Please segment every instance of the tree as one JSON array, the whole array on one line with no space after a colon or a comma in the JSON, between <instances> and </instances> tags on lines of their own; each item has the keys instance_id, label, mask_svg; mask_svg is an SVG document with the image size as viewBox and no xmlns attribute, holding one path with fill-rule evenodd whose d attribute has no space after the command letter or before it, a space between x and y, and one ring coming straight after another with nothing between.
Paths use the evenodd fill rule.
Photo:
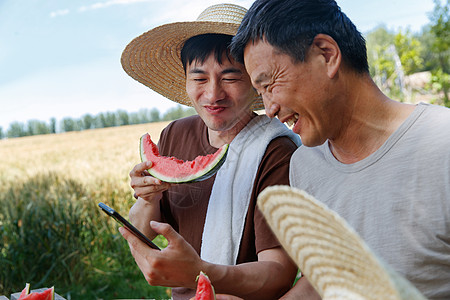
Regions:
<instances>
[{"instance_id":1,"label":"tree","mask_svg":"<svg viewBox=\"0 0 450 300\"><path fill-rule=\"evenodd\" d=\"M121 126L128 125L130 124L129 115L125 110L118 110L117 113L117 124L115 125Z\"/></svg>"},{"instance_id":2,"label":"tree","mask_svg":"<svg viewBox=\"0 0 450 300\"><path fill-rule=\"evenodd\" d=\"M1 126L0 129L0 139L3 139L5 137L3 132L3 128Z\"/></svg>"},{"instance_id":3,"label":"tree","mask_svg":"<svg viewBox=\"0 0 450 300\"><path fill-rule=\"evenodd\" d=\"M79 130L79 128L77 128L77 124L75 120L71 118L67 117L62 120L62 125L61 127L63 132L67 132Z\"/></svg>"},{"instance_id":4,"label":"tree","mask_svg":"<svg viewBox=\"0 0 450 300\"><path fill-rule=\"evenodd\" d=\"M157 122L161 121L160 113L158 109L157 108L153 108L150 112L150 118L151 122Z\"/></svg>"},{"instance_id":5,"label":"tree","mask_svg":"<svg viewBox=\"0 0 450 300\"><path fill-rule=\"evenodd\" d=\"M394 33L388 31L386 27L382 24L366 35L367 53L370 73L378 87L386 93L391 95L391 85L390 83L395 75L396 68L393 54L394 52L391 46L394 44Z\"/></svg>"},{"instance_id":6,"label":"tree","mask_svg":"<svg viewBox=\"0 0 450 300\"><path fill-rule=\"evenodd\" d=\"M9 138L22 137L27 135L27 133L25 129L24 124L20 122L14 122L12 123L11 123L7 132L7 137Z\"/></svg>"},{"instance_id":7,"label":"tree","mask_svg":"<svg viewBox=\"0 0 450 300\"><path fill-rule=\"evenodd\" d=\"M396 33L387 30L385 26L380 26L368 33L366 39L367 43L368 59L370 73L377 85L387 94L392 97L402 100L409 97L410 95L405 85L405 76L423 69L422 47L420 41L408 30L404 33L400 30Z\"/></svg>"},{"instance_id":8,"label":"tree","mask_svg":"<svg viewBox=\"0 0 450 300\"><path fill-rule=\"evenodd\" d=\"M430 15L431 24L430 31L434 38L431 45L431 49L438 63L436 67L432 69L432 83L435 89L443 93L443 104L448 107L450 107L449 93L450 83L450 21L449 14L450 0L448 0L446 5L441 6L439 0L434 0L435 7L433 11Z\"/></svg>"},{"instance_id":9,"label":"tree","mask_svg":"<svg viewBox=\"0 0 450 300\"><path fill-rule=\"evenodd\" d=\"M92 115L88 114L86 114L82 116L82 129L86 130L94 128L95 120L95 119Z\"/></svg>"},{"instance_id":10,"label":"tree","mask_svg":"<svg viewBox=\"0 0 450 300\"><path fill-rule=\"evenodd\" d=\"M397 51L404 71L407 76L413 73L417 72L422 68L423 64L423 60L421 56L422 46L420 42L417 38L413 37L408 29L404 35L401 30L394 36L394 44Z\"/></svg>"},{"instance_id":11,"label":"tree","mask_svg":"<svg viewBox=\"0 0 450 300\"><path fill-rule=\"evenodd\" d=\"M50 128L50 133L54 133L52 134L56 133L56 117L55 119L54 117L50 119L50 125L49 130Z\"/></svg>"},{"instance_id":12,"label":"tree","mask_svg":"<svg viewBox=\"0 0 450 300\"><path fill-rule=\"evenodd\" d=\"M50 133L50 129L48 125L45 122L37 120L29 120L27 124L27 127L28 135L35 135L48 134Z\"/></svg>"},{"instance_id":13,"label":"tree","mask_svg":"<svg viewBox=\"0 0 450 300\"><path fill-rule=\"evenodd\" d=\"M177 105L177 107L169 109L164 115L163 120L167 121L179 119L184 117L196 114L195 110L191 107L189 107L185 109L180 105Z\"/></svg>"}]
</instances>

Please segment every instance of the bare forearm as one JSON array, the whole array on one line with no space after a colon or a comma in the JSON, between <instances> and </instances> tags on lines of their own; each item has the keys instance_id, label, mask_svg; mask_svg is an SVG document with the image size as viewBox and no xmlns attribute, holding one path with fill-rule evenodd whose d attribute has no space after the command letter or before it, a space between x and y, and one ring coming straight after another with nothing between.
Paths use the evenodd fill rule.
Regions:
<instances>
[{"instance_id":1,"label":"bare forearm","mask_svg":"<svg viewBox=\"0 0 450 300\"><path fill-rule=\"evenodd\" d=\"M146 201L140 198L135 202L135 203L130 210L129 214L130 222L148 237L152 239L157 235L151 228L149 224L151 220L160 221L161 217L160 210L159 199L151 202Z\"/></svg>"},{"instance_id":2,"label":"bare forearm","mask_svg":"<svg viewBox=\"0 0 450 300\"><path fill-rule=\"evenodd\" d=\"M311 300L320 300L321 298L319 294L317 292L305 277L304 276L298 280L294 287L287 293L280 298L280 300L296 300L300 299Z\"/></svg>"},{"instance_id":3,"label":"bare forearm","mask_svg":"<svg viewBox=\"0 0 450 300\"><path fill-rule=\"evenodd\" d=\"M231 294L246 299L277 299L282 295L287 292L292 285L296 272L296 268L294 265L290 266L286 266L278 262L272 261L259 261L257 262L246 263L234 266L212 265L208 265L205 270L211 279L217 294L218 293Z\"/></svg>"}]
</instances>

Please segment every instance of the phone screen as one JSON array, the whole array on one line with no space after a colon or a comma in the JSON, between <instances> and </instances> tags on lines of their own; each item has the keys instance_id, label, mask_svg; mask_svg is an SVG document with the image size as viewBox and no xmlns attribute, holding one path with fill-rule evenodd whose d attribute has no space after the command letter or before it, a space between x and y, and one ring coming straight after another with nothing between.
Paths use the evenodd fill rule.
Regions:
<instances>
[{"instance_id":1,"label":"phone screen","mask_svg":"<svg viewBox=\"0 0 450 300\"><path fill-rule=\"evenodd\" d=\"M160 248L156 245L147 237L135 227L124 218L117 212L116 211L105 204L101 202L98 205L106 214L112 217L120 224L125 227L129 230L142 241L154 249L160 250Z\"/></svg>"}]
</instances>

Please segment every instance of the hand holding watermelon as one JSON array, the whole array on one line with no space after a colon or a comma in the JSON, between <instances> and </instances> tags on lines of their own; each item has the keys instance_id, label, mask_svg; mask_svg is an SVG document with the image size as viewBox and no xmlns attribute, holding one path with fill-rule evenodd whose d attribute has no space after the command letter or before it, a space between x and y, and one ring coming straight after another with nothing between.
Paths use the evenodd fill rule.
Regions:
<instances>
[{"instance_id":1,"label":"hand holding watermelon","mask_svg":"<svg viewBox=\"0 0 450 300\"><path fill-rule=\"evenodd\" d=\"M170 183L164 182L152 176L148 173L147 169L151 168L153 162L147 161L138 164L133 168L129 174L131 180L130 183L135 192L135 196L138 196L143 199L149 202L160 199L163 192L170 187Z\"/></svg>"}]
</instances>

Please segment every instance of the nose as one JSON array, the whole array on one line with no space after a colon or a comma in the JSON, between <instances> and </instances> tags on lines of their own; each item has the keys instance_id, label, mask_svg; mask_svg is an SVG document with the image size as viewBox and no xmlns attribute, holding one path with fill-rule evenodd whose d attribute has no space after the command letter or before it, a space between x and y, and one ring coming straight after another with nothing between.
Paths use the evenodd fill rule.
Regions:
<instances>
[{"instance_id":1,"label":"nose","mask_svg":"<svg viewBox=\"0 0 450 300\"><path fill-rule=\"evenodd\" d=\"M224 99L225 97L225 92L222 86L216 81L210 81L207 85L205 89L205 93L204 94L207 99L212 102L213 102Z\"/></svg>"},{"instance_id":2,"label":"nose","mask_svg":"<svg viewBox=\"0 0 450 300\"><path fill-rule=\"evenodd\" d=\"M273 103L269 96L266 94L265 93L262 97L265 108L266 115L271 118L273 118L277 115L280 108L278 104Z\"/></svg>"}]
</instances>

